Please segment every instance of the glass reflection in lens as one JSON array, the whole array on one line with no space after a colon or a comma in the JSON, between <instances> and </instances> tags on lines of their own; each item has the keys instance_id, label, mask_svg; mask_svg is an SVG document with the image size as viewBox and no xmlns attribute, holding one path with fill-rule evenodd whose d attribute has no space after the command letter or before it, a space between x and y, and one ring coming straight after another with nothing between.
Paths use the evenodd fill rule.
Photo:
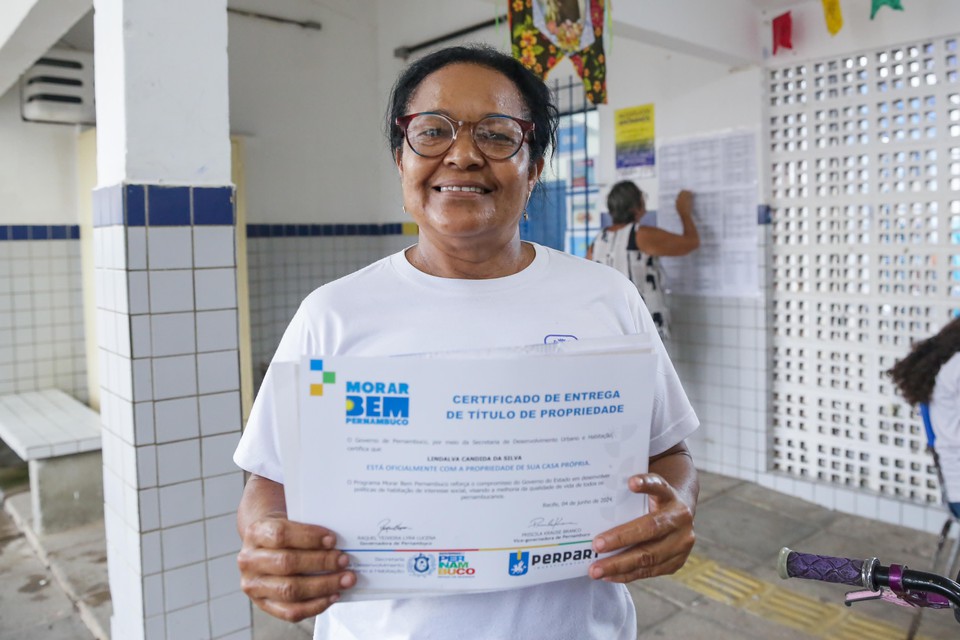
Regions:
<instances>
[{"instance_id":1,"label":"glass reflection in lens","mask_svg":"<svg viewBox=\"0 0 960 640\"><path fill-rule=\"evenodd\" d=\"M474 139L482 151L489 157L496 159L502 159L513 155L522 143L523 132L518 124L510 118L504 117L488 117L476 124L474 130Z\"/></svg>"}]
</instances>

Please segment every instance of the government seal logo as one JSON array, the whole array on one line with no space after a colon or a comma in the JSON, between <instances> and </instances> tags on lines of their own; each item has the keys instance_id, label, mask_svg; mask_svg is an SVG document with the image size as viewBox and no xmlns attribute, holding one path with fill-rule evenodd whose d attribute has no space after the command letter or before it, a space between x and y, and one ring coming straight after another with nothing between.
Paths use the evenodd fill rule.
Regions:
<instances>
[{"instance_id":1,"label":"government seal logo","mask_svg":"<svg viewBox=\"0 0 960 640\"><path fill-rule=\"evenodd\" d=\"M408 573L421 576L428 576L434 572L436 564L435 559L432 554L425 554L421 553L408 560Z\"/></svg>"}]
</instances>

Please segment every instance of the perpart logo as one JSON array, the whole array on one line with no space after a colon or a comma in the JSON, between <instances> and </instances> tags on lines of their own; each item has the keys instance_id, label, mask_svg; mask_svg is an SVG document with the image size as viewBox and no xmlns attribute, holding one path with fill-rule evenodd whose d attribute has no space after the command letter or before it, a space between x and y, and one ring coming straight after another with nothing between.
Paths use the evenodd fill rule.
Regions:
<instances>
[{"instance_id":1,"label":"perpart logo","mask_svg":"<svg viewBox=\"0 0 960 640\"><path fill-rule=\"evenodd\" d=\"M536 569L543 565L554 564L565 564L589 561L598 558L598 554L589 548L573 551L551 552L539 554L531 554L525 551L514 551L509 554L509 574L513 576L520 576L524 575L532 568Z\"/></svg>"},{"instance_id":2,"label":"perpart logo","mask_svg":"<svg viewBox=\"0 0 960 640\"><path fill-rule=\"evenodd\" d=\"M346 422L352 424L391 425L408 425L410 401L409 394L409 384L404 382L348 381L346 385Z\"/></svg>"}]
</instances>

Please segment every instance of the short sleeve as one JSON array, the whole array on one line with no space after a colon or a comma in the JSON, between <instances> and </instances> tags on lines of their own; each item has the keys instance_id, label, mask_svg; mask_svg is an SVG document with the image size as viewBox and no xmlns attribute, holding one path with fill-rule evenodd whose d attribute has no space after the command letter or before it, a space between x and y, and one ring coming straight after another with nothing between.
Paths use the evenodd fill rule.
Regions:
<instances>
[{"instance_id":1,"label":"short sleeve","mask_svg":"<svg viewBox=\"0 0 960 640\"><path fill-rule=\"evenodd\" d=\"M282 484L283 480L283 469L280 455L279 432L281 428L295 428L295 425L276 425L274 406L276 399L273 363L299 361L304 354L313 352L315 347L311 320L302 304L286 329L265 376L255 400L248 420L233 458L235 463L244 470Z\"/></svg>"}]
</instances>

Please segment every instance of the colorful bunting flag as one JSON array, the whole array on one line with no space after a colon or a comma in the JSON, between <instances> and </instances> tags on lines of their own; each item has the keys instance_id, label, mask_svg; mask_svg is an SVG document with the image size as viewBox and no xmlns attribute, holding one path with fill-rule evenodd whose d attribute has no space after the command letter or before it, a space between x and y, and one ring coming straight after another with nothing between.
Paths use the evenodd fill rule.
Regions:
<instances>
[{"instance_id":1,"label":"colorful bunting flag","mask_svg":"<svg viewBox=\"0 0 960 640\"><path fill-rule=\"evenodd\" d=\"M872 0L872 6L870 18L872 21L881 7L888 6L894 10L903 11L904 9L901 3L901 0Z\"/></svg>"},{"instance_id":2,"label":"colorful bunting flag","mask_svg":"<svg viewBox=\"0 0 960 640\"><path fill-rule=\"evenodd\" d=\"M843 25L843 18L840 4L840 0L822 0L826 24L829 32L832 36L839 32Z\"/></svg>"},{"instance_id":3,"label":"colorful bunting flag","mask_svg":"<svg viewBox=\"0 0 960 640\"><path fill-rule=\"evenodd\" d=\"M541 78L546 79L549 72L564 56L568 56L583 81L587 99L594 104L603 104L607 103L605 58L603 44L605 0L509 0L508 10L513 56Z\"/></svg>"},{"instance_id":4,"label":"colorful bunting flag","mask_svg":"<svg viewBox=\"0 0 960 640\"><path fill-rule=\"evenodd\" d=\"M773 37L773 52L775 56L780 48L792 49L792 15L789 10L785 13L780 15L773 19L772 25Z\"/></svg>"}]
</instances>

